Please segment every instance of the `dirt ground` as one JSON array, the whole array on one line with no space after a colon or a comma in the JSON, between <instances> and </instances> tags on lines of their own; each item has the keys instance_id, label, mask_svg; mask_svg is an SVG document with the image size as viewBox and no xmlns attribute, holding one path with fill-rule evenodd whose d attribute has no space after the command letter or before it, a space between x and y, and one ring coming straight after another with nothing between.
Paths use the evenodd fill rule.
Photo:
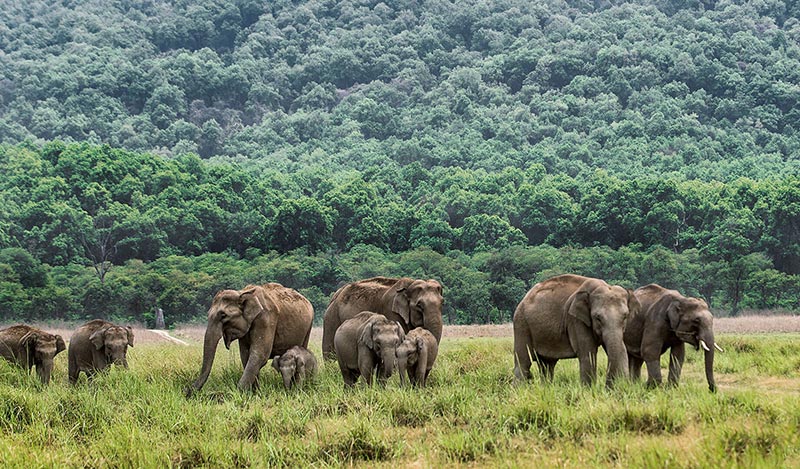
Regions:
<instances>
[{"instance_id":1,"label":"dirt ground","mask_svg":"<svg viewBox=\"0 0 800 469\"><path fill-rule=\"evenodd\" d=\"M715 333L720 334L777 333L800 333L800 316L746 316L734 318L715 318ZM452 338L512 337L513 333L511 323L494 325L444 325L443 337ZM174 337L195 342L202 342L206 326L196 325L181 325L168 332ZM143 328L134 326L135 344L163 343L169 341L156 333ZM60 334L67 341L75 329L67 324L45 325L39 324L34 326L52 333ZM321 343L322 327L316 327L312 329L311 339L312 343ZM12 324L0 326L1 329Z\"/></svg>"}]
</instances>

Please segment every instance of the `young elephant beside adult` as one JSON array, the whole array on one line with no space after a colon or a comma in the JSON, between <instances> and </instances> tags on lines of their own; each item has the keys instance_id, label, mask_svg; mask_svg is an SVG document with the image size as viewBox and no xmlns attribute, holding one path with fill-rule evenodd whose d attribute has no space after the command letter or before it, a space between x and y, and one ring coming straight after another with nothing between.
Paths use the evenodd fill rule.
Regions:
<instances>
[{"instance_id":1,"label":"young elephant beside adult","mask_svg":"<svg viewBox=\"0 0 800 469\"><path fill-rule=\"evenodd\" d=\"M533 286L516 308L513 319L515 376L519 380L530 379L530 368L533 362L537 363L543 378L551 380L557 360L577 357L580 363L580 379L583 384L592 384L596 378L597 348L602 345L608 357L608 370L606 384L610 385L618 378L628 376L628 358L623 339L623 332L630 317L636 316L640 308L639 303L632 291L616 285L610 285L599 279L567 274L551 278Z\"/></svg>"},{"instance_id":2,"label":"young elephant beside adult","mask_svg":"<svg viewBox=\"0 0 800 469\"><path fill-rule=\"evenodd\" d=\"M268 283L260 286L248 285L242 290L222 290L216 294L208 311L208 320L204 340L203 361L199 377L186 390L186 395L190 396L204 385L210 374L219 340L223 338L225 347L229 349L232 342L238 339L240 356L244 370L238 385L239 390L249 390L256 386L259 372L269 359L284 354L297 344L307 348L314 313L312 305L306 298L296 291L276 283Z\"/></svg>"},{"instance_id":3,"label":"young elephant beside adult","mask_svg":"<svg viewBox=\"0 0 800 469\"><path fill-rule=\"evenodd\" d=\"M404 330L398 323L388 320L385 316L371 312L365 311L346 321L337 329L334 339L334 347L345 385L349 387L355 384L359 376L363 378L367 385L371 385L373 375L377 374L378 383L384 384L391 376L396 365L396 349L405 338Z\"/></svg>"},{"instance_id":4,"label":"young elephant beside adult","mask_svg":"<svg viewBox=\"0 0 800 469\"><path fill-rule=\"evenodd\" d=\"M285 388L289 390L295 385L298 387L302 387L306 377L312 377L316 375L317 371L317 360L311 351L304 347L300 346L294 346L282 355L273 357L272 366L281 374Z\"/></svg>"},{"instance_id":5,"label":"young elephant beside adult","mask_svg":"<svg viewBox=\"0 0 800 469\"><path fill-rule=\"evenodd\" d=\"M51 334L42 330L25 325L17 325L0 330L0 356L29 372L35 364L36 372L43 384L48 384L50 380L55 356L66 348L63 338L59 335Z\"/></svg>"},{"instance_id":6,"label":"young elephant beside adult","mask_svg":"<svg viewBox=\"0 0 800 469\"><path fill-rule=\"evenodd\" d=\"M134 335L131 326L121 326L102 320L93 320L78 328L71 337L68 350L68 372L70 384L76 384L80 372L84 372L90 380L96 372L105 370L113 364L128 369L127 356L127 348L134 346Z\"/></svg>"},{"instance_id":7,"label":"young elephant beside adult","mask_svg":"<svg viewBox=\"0 0 800 469\"><path fill-rule=\"evenodd\" d=\"M652 386L662 383L660 356L670 348L670 355L668 383L678 385L685 356L684 342L697 348L703 347L705 355L705 371L709 390L715 392L716 388L713 372L715 349L722 350L715 342L713 328L713 317L706 302L701 299L684 296L677 291L664 288L656 284L651 284L638 289L634 292L642 307L642 314L632 319L625 330L624 338L628 354L631 376L636 379L640 377L642 362L646 363L648 374L647 385Z\"/></svg>"},{"instance_id":8,"label":"young elephant beside adult","mask_svg":"<svg viewBox=\"0 0 800 469\"><path fill-rule=\"evenodd\" d=\"M370 311L384 316L390 320L400 323L405 333L416 327L422 327L431 332L438 342L442 334L442 306L443 300L441 284L435 280L424 280L405 278L374 277L345 285L335 292L324 314L322 348L323 356L328 359L334 359L334 336L340 325L363 311Z\"/></svg>"},{"instance_id":9,"label":"young elephant beside adult","mask_svg":"<svg viewBox=\"0 0 800 469\"><path fill-rule=\"evenodd\" d=\"M405 387L405 381L407 376L412 386L425 387L428 376L433 366L438 353L438 344L434 336L428 331L422 328L415 328L406 335L405 339L398 347L396 353L398 370L400 377L401 385Z\"/></svg>"}]
</instances>

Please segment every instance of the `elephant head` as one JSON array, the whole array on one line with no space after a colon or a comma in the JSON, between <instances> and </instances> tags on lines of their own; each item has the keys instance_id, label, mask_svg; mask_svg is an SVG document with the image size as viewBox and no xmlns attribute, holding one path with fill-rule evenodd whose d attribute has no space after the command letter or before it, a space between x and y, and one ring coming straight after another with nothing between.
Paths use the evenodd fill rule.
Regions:
<instances>
[{"instance_id":1,"label":"elephant head","mask_svg":"<svg viewBox=\"0 0 800 469\"><path fill-rule=\"evenodd\" d=\"M95 348L102 353L107 363L113 364L127 368L128 366L126 355L128 346L133 347L134 343L134 335L131 326L110 326L97 330L88 338Z\"/></svg>"},{"instance_id":2,"label":"elephant head","mask_svg":"<svg viewBox=\"0 0 800 469\"><path fill-rule=\"evenodd\" d=\"M569 297L566 308L568 315L586 326L591 332L595 344L602 345L608 357L608 365L607 386L620 377L627 377L629 372L627 351L623 341L623 335L628 318L639 313L641 307L639 302L631 291L616 285L609 285L604 282L588 281Z\"/></svg>"},{"instance_id":3,"label":"elephant head","mask_svg":"<svg viewBox=\"0 0 800 469\"><path fill-rule=\"evenodd\" d=\"M441 338L443 322L442 318L443 292L442 286L437 280L415 280L407 279L400 282L387 293L391 298L391 311L400 316L405 322L409 330L417 327L421 327L431 332L439 343Z\"/></svg>"},{"instance_id":4,"label":"elephant head","mask_svg":"<svg viewBox=\"0 0 800 469\"><path fill-rule=\"evenodd\" d=\"M428 359L424 340L421 336L414 338L406 338L398 347L396 351L397 366L400 377L401 386L405 386L409 368L417 364L417 369L424 374Z\"/></svg>"},{"instance_id":5,"label":"elephant head","mask_svg":"<svg viewBox=\"0 0 800 469\"><path fill-rule=\"evenodd\" d=\"M380 315L369 320L364 326L358 341L359 346L365 347L371 351L380 358L379 370L382 378L387 379L391 376L396 366L396 353L397 347L405 340L405 334L402 327L399 323L393 322Z\"/></svg>"},{"instance_id":6,"label":"elephant head","mask_svg":"<svg viewBox=\"0 0 800 469\"><path fill-rule=\"evenodd\" d=\"M255 318L265 310L266 298L258 295L260 287L249 287L242 291L232 290L222 290L216 294L208 311L207 320L207 327L204 338L203 361L200 375L193 385L194 390L200 389L205 383L211 371L219 340L223 338L225 347L229 349L232 342L241 338L248 334ZM191 389L186 392L191 395Z\"/></svg>"},{"instance_id":7,"label":"elephant head","mask_svg":"<svg viewBox=\"0 0 800 469\"><path fill-rule=\"evenodd\" d=\"M55 335L38 331L31 331L22 337L21 341L23 346L27 349L28 361L28 366L36 365L36 372L43 384L49 384L54 362L54 357L66 348L63 338L59 335Z\"/></svg>"},{"instance_id":8,"label":"elephant head","mask_svg":"<svg viewBox=\"0 0 800 469\"><path fill-rule=\"evenodd\" d=\"M705 371L709 389L713 392L716 388L713 372L715 349L722 351L721 347L716 344L713 329L713 317L706 302L696 298L669 295L665 295L653 305L651 311L659 316L667 318L670 328L680 340L698 349L702 347L705 355Z\"/></svg>"},{"instance_id":9,"label":"elephant head","mask_svg":"<svg viewBox=\"0 0 800 469\"><path fill-rule=\"evenodd\" d=\"M296 355L287 355L285 356L275 356L272 362L272 366L281 374L285 388L290 389L292 385L292 380L298 372L298 370L302 373L305 365L298 358Z\"/></svg>"}]
</instances>

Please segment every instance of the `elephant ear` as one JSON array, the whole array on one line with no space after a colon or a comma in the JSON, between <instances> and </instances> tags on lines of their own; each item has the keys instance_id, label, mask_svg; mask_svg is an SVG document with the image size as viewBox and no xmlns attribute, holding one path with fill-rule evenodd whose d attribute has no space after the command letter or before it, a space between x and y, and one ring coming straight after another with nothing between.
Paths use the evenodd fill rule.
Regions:
<instances>
[{"instance_id":1,"label":"elephant ear","mask_svg":"<svg viewBox=\"0 0 800 469\"><path fill-rule=\"evenodd\" d=\"M133 347L134 345L134 334L132 329L130 326L126 326L126 330L128 343L128 346Z\"/></svg>"},{"instance_id":2,"label":"elephant ear","mask_svg":"<svg viewBox=\"0 0 800 469\"><path fill-rule=\"evenodd\" d=\"M104 328L96 331L89 337L90 342L94 345L97 350L101 350L103 348L105 340L105 334L108 328Z\"/></svg>"},{"instance_id":3,"label":"elephant ear","mask_svg":"<svg viewBox=\"0 0 800 469\"><path fill-rule=\"evenodd\" d=\"M60 353L66 349L65 341L64 340L60 335L56 335L56 354Z\"/></svg>"},{"instance_id":4,"label":"elephant ear","mask_svg":"<svg viewBox=\"0 0 800 469\"><path fill-rule=\"evenodd\" d=\"M670 329L674 330L678 327L680 322L679 301L671 295L666 294L662 296L649 310L649 315L655 318L662 318L669 323Z\"/></svg>"},{"instance_id":5,"label":"elephant ear","mask_svg":"<svg viewBox=\"0 0 800 469\"><path fill-rule=\"evenodd\" d=\"M582 290L580 290L571 295L567 302L567 314L572 317L579 320L591 329L592 325L589 298L589 292Z\"/></svg>"},{"instance_id":6,"label":"elephant ear","mask_svg":"<svg viewBox=\"0 0 800 469\"><path fill-rule=\"evenodd\" d=\"M636 297L634 293L631 289L627 289L628 299L628 306L629 314L628 318L629 320L641 313L641 304Z\"/></svg>"},{"instance_id":7,"label":"elephant ear","mask_svg":"<svg viewBox=\"0 0 800 469\"><path fill-rule=\"evenodd\" d=\"M363 329L359 338L359 343L364 345L371 350L374 350L373 331L373 327L375 322L377 318L371 318L365 325Z\"/></svg>"},{"instance_id":8,"label":"elephant ear","mask_svg":"<svg viewBox=\"0 0 800 469\"><path fill-rule=\"evenodd\" d=\"M259 297L259 287L254 287L249 289L248 289L241 292L239 298L240 307L244 317L251 324L259 314L268 312L266 305Z\"/></svg>"},{"instance_id":9,"label":"elephant ear","mask_svg":"<svg viewBox=\"0 0 800 469\"><path fill-rule=\"evenodd\" d=\"M275 370L280 371L280 361L281 355L278 355L274 357L272 361L272 366Z\"/></svg>"},{"instance_id":10,"label":"elephant ear","mask_svg":"<svg viewBox=\"0 0 800 469\"><path fill-rule=\"evenodd\" d=\"M392 304L392 312L400 316L407 324L411 325L410 312L410 302L406 286L401 286L394 291L396 292Z\"/></svg>"}]
</instances>

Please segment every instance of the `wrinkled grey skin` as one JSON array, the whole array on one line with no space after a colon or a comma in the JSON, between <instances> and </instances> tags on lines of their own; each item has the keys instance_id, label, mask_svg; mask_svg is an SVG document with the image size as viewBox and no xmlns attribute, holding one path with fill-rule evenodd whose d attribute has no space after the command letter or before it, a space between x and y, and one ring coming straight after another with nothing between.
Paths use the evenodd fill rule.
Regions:
<instances>
[{"instance_id":1,"label":"wrinkled grey skin","mask_svg":"<svg viewBox=\"0 0 800 469\"><path fill-rule=\"evenodd\" d=\"M425 387L428 376L435 362L438 352L438 343L433 335L428 331L422 328L415 328L406 335L405 339L398 347L396 352L398 371L400 376L401 386L405 386L407 377L412 386L416 386Z\"/></svg>"},{"instance_id":2,"label":"wrinkled grey skin","mask_svg":"<svg viewBox=\"0 0 800 469\"><path fill-rule=\"evenodd\" d=\"M374 277L347 284L335 292L324 314L323 323L322 354L325 359L335 359L333 342L336 331L342 323L363 311L370 311L384 316L391 321L399 323L405 332L417 327L422 327L433 334L437 341L441 340L443 325L442 313L443 301L443 287L438 281L431 279L426 280L407 278Z\"/></svg>"},{"instance_id":3,"label":"wrinkled grey skin","mask_svg":"<svg viewBox=\"0 0 800 469\"><path fill-rule=\"evenodd\" d=\"M238 340L240 357L244 369L237 386L241 391L248 391L258 387L258 374L270 358L283 354L295 345L307 346L310 334L314 313L312 304L297 291L277 283L268 283L261 285L248 285L242 290L222 290L215 295L207 314L207 327L204 338L203 359L199 376L184 392L188 398L202 388L210 374L220 338L229 349L232 342Z\"/></svg>"},{"instance_id":4,"label":"wrinkled grey skin","mask_svg":"<svg viewBox=\"0 0 800 469\"><path fill-rule=\"evenodd\" d=\"M121 326L102 320L93 320L79 327L73 334L70 340L68 351L68 371L70 384L75 384L81 371L85 373L90 380L96 372L105 370L113 364L124 368L128 368L127 357L127 348L134 346L134 335L131 326Z\"/></svg>"},{"instance_id":5,"label":"wrinkled grey skin","mask_svg":"<svg viewBox=\"0 0 800 469\"><path fill-rule=\"evenodd\" d=\"M685 356L685 342L699 350L702 340L704 344L705 372L709 390L715 393L716 387L713 371L713 366L716 346L713 329L713 317L706 302L701 299L684 296L675 290L666 289L656 284L651 284L638 289L634 292L642 307L642 314L631 320L625 331L624 338L629 357L631 378L639 379L643 362L647 365L648 374L647 385L654 386L661 384L662 380L660 361L660 356L669 349L670 355L668 383L678 385Z\"/></svg>"},{"instance_id":6,"label":"wrinkled grey skin","mask_svg":"<svg viewBox=\"0 0 800 469\"><path fill-rule=\"evenodd\" d=\"M639 313L640 305L633 292L599 279L567 274L554 277L534 285L517 307L513 317L515 376L519 381L530 379L531 363L536 362L544 379L551 380L557 360L577 357L579 361L581 382L588 385L593 383L596 377L597 349L602 346L608 357L608 369L606 385L610 386L616 379L628 377L628 356L623 340L623 335L628 319Z\"/></svg>"},{"instance_id":7,"label":"wrinkled grey skin","mask_svg":"<svg viewBox=\"0 0 800 469\"><path fill-rule=\"evenodd\" d=\"M43 384L49 384L54 363L54 357L66 348L63 338L59 335L51 334L42 330L25 325L15 325L0 331L0 356L29 372L35 365L37 375Z\"/></svg>"},{"instance_id":8,"label":"wrinkled grey skin","mask_svg":"<svg viewBox=\"0 0 800 469\"><path fill-rule=\"evenodd\" d=\"M282 355L275 356L272 361L273 368L281 374L285 388L288 390L295 386L302 387L306 378L311 378L317 374L317 361L313 353L304 347L300 346L294 346Z\"/></svg>"},{"instance_id":9,"label":"wrinkled grey skin","mask_svg":"<svg viewBox=\"0 0 800 469\"><path fill-rule=\"evenodd\" d=\"M392 374L396 365L396 349L405 338L405 334L401 325L388 319L382 315L370 312L362 312L346 321L337 329L334 339L334 348L346 388L353 386L360 375L367 385L371 385L373 376L377 374L378 383L384 384Z\"/></svg>"}]
</instances>

